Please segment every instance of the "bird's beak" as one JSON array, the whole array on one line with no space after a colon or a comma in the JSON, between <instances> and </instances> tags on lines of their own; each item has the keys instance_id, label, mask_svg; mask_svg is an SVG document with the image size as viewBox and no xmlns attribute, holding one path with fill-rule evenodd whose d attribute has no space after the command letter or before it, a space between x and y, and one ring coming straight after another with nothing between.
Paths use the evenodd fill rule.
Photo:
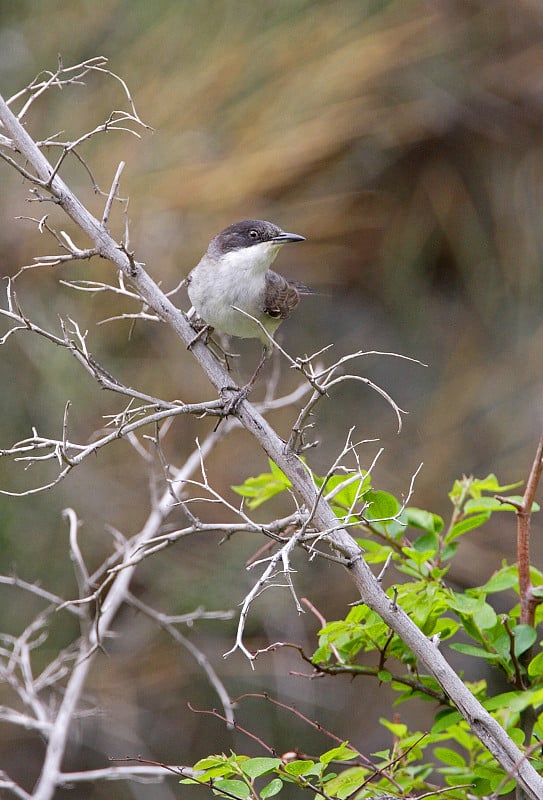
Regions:
<instances>
[{"instance_id":1,"label":"bird's beak","mask_svg":"<svg viewBox=\"0 0 543 800\"><path fill-rule=\"evenodd\" d=\"M292 233L282 232L274 237L271 241L280 245L288 243L292 243L306 240L304 236Z\"/></svg>"}]
</instances>

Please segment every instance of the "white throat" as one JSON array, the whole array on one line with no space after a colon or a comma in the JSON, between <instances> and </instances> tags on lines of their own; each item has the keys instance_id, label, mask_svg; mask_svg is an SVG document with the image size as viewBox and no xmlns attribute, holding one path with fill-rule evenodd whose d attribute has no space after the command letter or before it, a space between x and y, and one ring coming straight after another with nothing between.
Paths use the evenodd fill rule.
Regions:
<instances>
[{"instance_id":1,"label":"white throat","mask_svg":"<svg viewBox=\"0 0 543 800\"><path fill-rule=\"evenodd\" d=\"M254 275L263 274L268 270L275 259L277 255L281 245L271 242L263 242L250 247L234 250L222 255L220 259L220 264L221 270L239 272L241 277L244 273Z\"/></svg>"}]
</instances>

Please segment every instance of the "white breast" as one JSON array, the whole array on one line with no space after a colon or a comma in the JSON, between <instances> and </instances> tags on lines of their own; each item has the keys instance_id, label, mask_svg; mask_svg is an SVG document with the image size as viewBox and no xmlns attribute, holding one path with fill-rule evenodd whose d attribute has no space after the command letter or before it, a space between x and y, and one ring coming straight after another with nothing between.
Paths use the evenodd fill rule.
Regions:
<instances>
[{"instance_id":1,"label":"white breast","mask_svg":"<svg viewBox=\"0 0 543 800\"><path fill-rule=\"evenodd\" d=\"M263 312L266 287L266 273L275 256L269 246L265 248L257 245L250 248L225 254L218 262L210 262L204 257L191 273L188 289L190 299L199 316L207 323L220 332L244 338L258 338L267 343L267 337L256 323L235 309L241 309L257 319L272 334L280 323Z\"/></svg>"}]
</instances>

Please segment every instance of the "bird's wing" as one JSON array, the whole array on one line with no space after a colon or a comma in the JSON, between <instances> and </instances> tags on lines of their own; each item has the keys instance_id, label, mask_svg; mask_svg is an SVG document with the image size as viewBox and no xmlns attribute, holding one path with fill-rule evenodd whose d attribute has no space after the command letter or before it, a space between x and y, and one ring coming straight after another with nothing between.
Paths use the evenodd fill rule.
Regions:
<instances>
[{"instance_id":1,"label":"bird's wing","mask_svg":"<svg viewBox=\"0 0 543 800\"><path fill-rule=\"evenodd\" d=\"M266 293L264 303L264 311L271 317L280 320L286 319L297 306L300 300L299 294L302 290L293 282L290 282L280 275L270 270L266 273Z\"/></svg>"}]
</instances>

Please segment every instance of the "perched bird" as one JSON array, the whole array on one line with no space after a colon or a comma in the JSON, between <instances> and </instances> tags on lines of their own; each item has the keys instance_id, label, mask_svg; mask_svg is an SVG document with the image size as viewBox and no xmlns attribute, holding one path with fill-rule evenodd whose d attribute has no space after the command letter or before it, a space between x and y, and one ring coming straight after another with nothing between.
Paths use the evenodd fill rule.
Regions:
<instances>
[{"instance_id":1,"label":"perched bird","mask_svg":"<svg viewBox=\"0 0 543 800\"><path fill-rule=\"evenodd\" d=\"M248 219L233 223L212 239L205 254L189 275L187 280L189 297L198 316L211 328L223 333L242 338L258 338L263 344L262 357L251 379L245 388L246 392L252 387L261 368L274 347L266 333L272 337L283 320L288 318L300 301L300 295L312 293L310 289L300 282L290 281L270 269L281 247L289 243L304 241L304 236L286 232L271 222L253 219Z\"/></svg>"}]
</instances>

